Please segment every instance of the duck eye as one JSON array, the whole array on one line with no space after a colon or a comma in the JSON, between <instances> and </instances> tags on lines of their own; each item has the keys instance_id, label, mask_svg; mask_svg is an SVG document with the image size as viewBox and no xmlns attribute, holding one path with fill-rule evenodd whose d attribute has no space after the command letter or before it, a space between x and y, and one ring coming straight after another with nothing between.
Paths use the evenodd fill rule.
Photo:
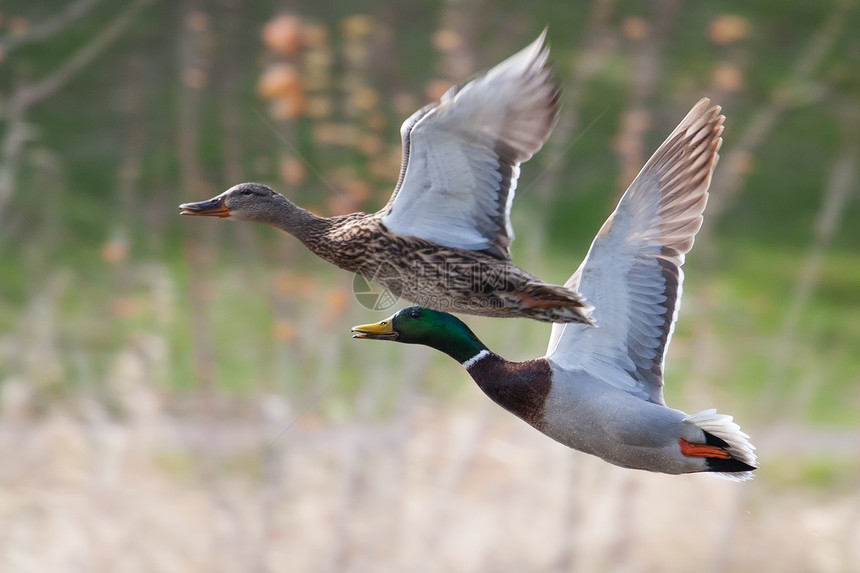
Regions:
<instances>
[{"instance_id":1,"label":"duck eye","mask_svg":"<svg viewBox=\"0 0 860 573\"><path fill-rule=\"evenodd\" d=\"M410 312L410 317L414 319L419 319L421 316L420 312L416 310L414 310Z\"/></svg>"},{"instance_id":2,"label":"duck eye","mask_svg":"<svg viewBox=\"0 0 860 573\"><path fill-rule=\"evenodd\" d=\"M243 189L242 188L241 193L244 196L248 196L253 195L253 191L249 189Z\"/></svg>"}]
</instances>

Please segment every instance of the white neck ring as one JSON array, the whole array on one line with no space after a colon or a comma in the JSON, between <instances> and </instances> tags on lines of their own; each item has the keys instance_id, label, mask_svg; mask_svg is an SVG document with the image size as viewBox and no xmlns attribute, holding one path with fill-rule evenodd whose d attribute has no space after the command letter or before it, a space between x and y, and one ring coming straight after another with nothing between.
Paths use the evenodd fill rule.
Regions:
<instances>
[{"instance_id":1,"label":"white neck ring","mask_svg":"<svg viewBox=\"0 0 860 573\"><path fill-rule=\"evenodd\" d=\"M464 368L468 369L476 363L484 358L490 354L490 353L487 349L483 349L477 354L471 358L461 364Z\"/></svg>"}]
</instances>

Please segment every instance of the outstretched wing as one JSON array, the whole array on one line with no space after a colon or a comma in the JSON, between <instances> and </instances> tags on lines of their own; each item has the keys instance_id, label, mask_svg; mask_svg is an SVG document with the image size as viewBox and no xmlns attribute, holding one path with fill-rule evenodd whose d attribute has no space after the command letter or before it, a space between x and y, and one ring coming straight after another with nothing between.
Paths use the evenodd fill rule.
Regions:
<instances>
[{"instance_id":1,"label":"outstretched wing","mask_svg":"<svg viewBox=\"0 0 860 573\"><path fill-rule=\"evenodd\" d=\"M544 32L535 42L482 75L463 85L451 88L440 100L417 111L401 127L403 154L400 177L391 199L379 214L387 228L394 233L418 237L443 246L485 251L501 259L510 259L509 247L513 239L510 212L521 162L526 161L540 149L550 134L558 114L559 87L547 65L548 53Z\"/></svg>"},{"instance_id":2,"label":"outstretched wing","mask_svg":"<svg viewBox=\"0 0 860 573\"><path fill-rule=\"evenodd\" d=\"M554 325L547 356L564 370L584 370L632 394L655 403L664 404L663 387L664 359L678 313L683 281L682 264L702 223L712 173L718 159L724 118L718 106L710 107L709 99L701 99L650 159L622 197L615 211L602 226L582 264L565 285L581 292L594 307L593 316L598 328L578 324Z\"/></svg>"}]
</instances>

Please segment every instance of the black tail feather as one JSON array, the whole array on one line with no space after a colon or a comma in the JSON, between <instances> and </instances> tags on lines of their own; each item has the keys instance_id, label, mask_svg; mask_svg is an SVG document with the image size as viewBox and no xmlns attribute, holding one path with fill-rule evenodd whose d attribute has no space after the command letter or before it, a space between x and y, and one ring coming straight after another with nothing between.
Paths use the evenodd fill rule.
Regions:
<instances>
[{"instance_id":1,"label":"black tail feather","mask_svg":"<svg viewBox=\"0 0 860 573\"><path fill-rule=\"evenodd\" d=\"M710 457L706 458L708 468L708 471L726 473L730 473L751 471L757 469L755 466L752 466L741 461L733 458L726 459L722 458L715 458Z\"/></svg>"},{"instance_id":2,"label":"black tail feather","mask_svg":"<svg viewBox=\"0 0 860 573\"><path fill-rule=\"evenodd\" d=\"M705 437L706 444L719 447L724 449L728 449L730 447L728 443L724 440L714 435L709 432L703 430Z\"/></svg>"},{"instance_id":3,"label":"black tail feather","mask_svg":"<svg viewBox=\"0 0 860 573\"><path fill-rule=\"evenodd\" d=\"M726 473L730 473L751 471L757 468L734 458L725 459L723 458L712 458L710 457L706 459L708 467L708 471ZM729 444L722 439L704 430L706 444L716 446L728 450Z\"/></svg>"}]
</instances>

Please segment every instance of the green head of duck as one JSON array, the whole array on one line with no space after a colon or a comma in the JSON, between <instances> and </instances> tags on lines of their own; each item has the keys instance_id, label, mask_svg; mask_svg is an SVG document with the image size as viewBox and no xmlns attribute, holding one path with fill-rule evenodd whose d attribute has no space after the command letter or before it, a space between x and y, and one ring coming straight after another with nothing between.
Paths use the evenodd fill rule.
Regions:
<instances>
[{"instance_id":1,"label":"green head of duck","mask_svg":"<svg viewBox=\"0 0 860 573\"><path fill-rule=\"evenodd\" d=\"M354 338L384 340L392 340L403 343L420 344L434 348L447 354L462 364L467 362L488 349L463 322L451 314L412 305L399 311L389 318L377 323L356 326L351 329Z\"/></svg>"}]
</instances>

